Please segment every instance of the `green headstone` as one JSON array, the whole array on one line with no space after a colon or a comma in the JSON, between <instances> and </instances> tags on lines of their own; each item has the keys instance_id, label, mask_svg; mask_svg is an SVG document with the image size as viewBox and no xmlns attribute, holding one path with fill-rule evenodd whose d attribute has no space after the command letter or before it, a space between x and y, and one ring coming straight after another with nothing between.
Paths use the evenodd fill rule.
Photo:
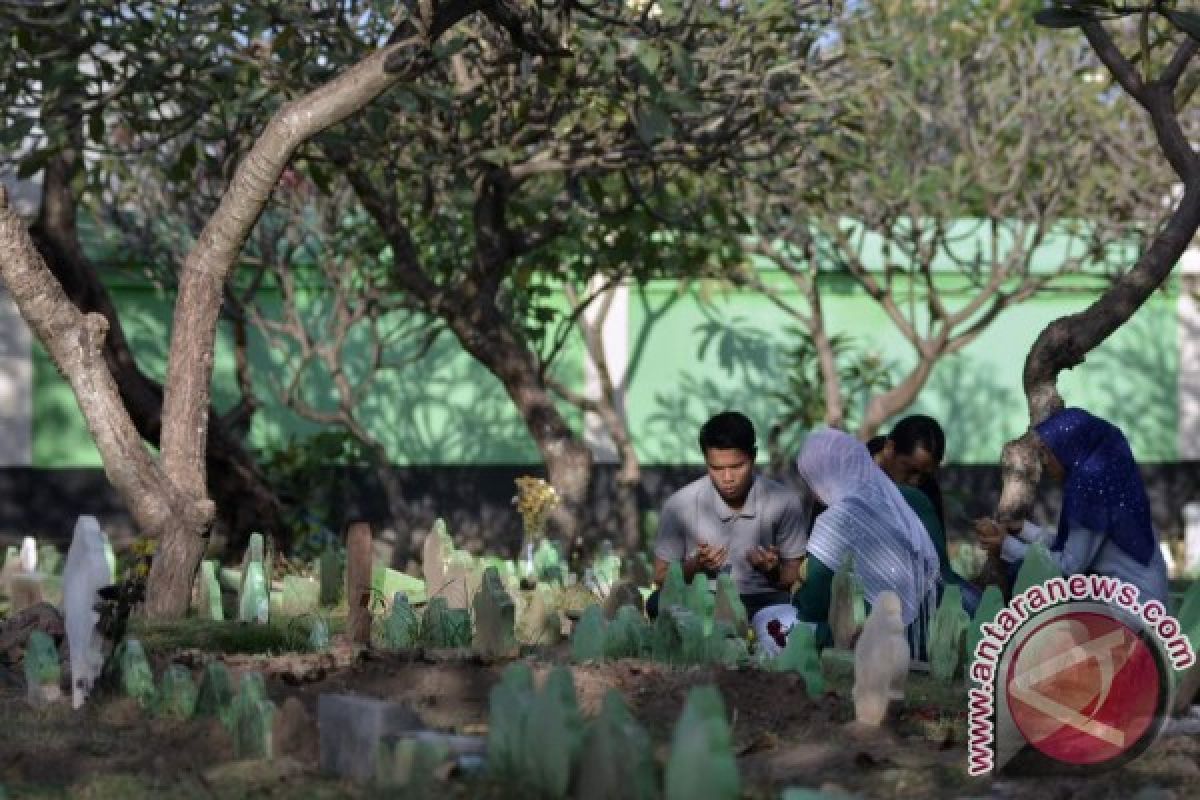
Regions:
<instances>
[{"instance_id":1,"label":"green headstone","mask_svg":"<svg viewBox=\"0 0 1200 800\"><path fill-rule=\"evenodd\" d=\"M631 714L619 692L610 688L603 699L601 712L586 730L580 760L576 796L580 800L607 800L611 798L625 798L629 800L652 800L658 796L658 791L653 744L648 734Z\"/></svg>"},{"instance_id":2,"label":"green headstone","mask_svg":"<svg viewBox=\"0 0 1200 800\"><path fill-rule=\"evenodd\" d=\"M976 609L975 615L969 627L965 653L967 665L971 664L974 658L975 649L982 638L982 625L992 623L996 616L1005 606L1002 592L998 586L992 585L985 590Z\"/></svg>"},{"instance_id":3,"label":"green headstone","mask_svg":"<svg viewBox=\"0 0 1200 800\"><path fill-rule=\"evenodd\" d=\"M421 740L409 737L383 737L376 759L375 783L378 787L403 790L402 796L413 800L434 799L445 792L435 771L452 756L446 742Z\"/></svg>"},{"instance_id":4,"label":"green headstone","mask_svg":"<svg viewBox=\"0 0 1200 800\"><path fill-rule=\"evenodd\" d=\"M298 575L288 575L283 578L282 599L282 612L288 616L300 616L315 612L319 606L320 588L319 581L314 579Z\"/></svg>"},{"instance_id":5,"label":"green headstone","mask_svg":"<svg viewBox=\"0 0 1200 800\"><path fill-rule=\"evenodd\" d=\"M581 617L574 627L571 638L572 662L579 663L603 660L605 655L606 633L606 623L601 606L593 605L585 609Z\"/></svg>"},{"instance_id":6,"label":"green headstone","mask_svg":"<svg viewBox=\"0 0 1200 800\"><path fill-rule=\"evenodd\" d=\"M606 540L602 542L593 560L591 569L600 587L606 591L611 590L619 582L621 574L621 558L614 552L612 543Z\"/></svg>"},{"instance_id":7,"label":"green headstone","mask_svg":"<svg viewBox=\"0 0 1200 800\"><path fill-rule=\"evenodd\" d=\"M469 613L464 609L449 609L445 597L433 597L426 606L421 624L421 642L423 646L437 649L444 648L458 648L469 647L471 642L471 626Z\"/></svg>"},{"instance_id":8,"label":"green headstone","mask_svg":"<svg viewBox=\"0 0 1200 800\"><path fill-rule=\"evenodd\" d=\"M1197 637L1200 633L1200 579L1191 582L1182 599L1176 619L1180 626L1182 632L1190 636L1194 647L1200 648L1200 641Z\"/></svg>"},{"instance_id":9,"label":"green headstone","mask_svg":"<svg viewBox=\"0 0 1200 800\"><path fill-rule=\"evenodd\" d=\"M391 610L384 622L382 639L385 649L393 652L410 649L418 645L420 630L420 623L404 592L397 592L394 596Z\"/></svg>"},{"instance_id":10,"label":"green headstone","mask_svg":"<svg viewBox=\"0 0 1200 800\"><path fill-rule=\"evenodd\" d=\"M687 587L684 578L681 562L672 562L668 567L664 581L660 590L658 606L660 610L676 607L686 607L686 598Z\"/></svg>"},{"instance_id":11,"label":"green headstone","mask_svg":"<svg viewBox=\"0 0 1200 800\"><path fill-rule=\"evenodd\" d=\"M235 755L238 759L270 759L273 755L273 720L275 709L267 696L262 675L258 673L245 673L239 683L239 691L232 704L230 716Z\"/></svg>"},{"instance_id":12,"label":"green headstone","mask_svg":"<svg viewBox=\"0 0 1200 800\"><path fill-rule=\"evenodd\" d=\"M840 567L832 579L830 593L829 622L835 645L838 649L852 649L856 633L861 630L866 618L865 592L861 580L857 574L852 553L847 553Z\"/></svg>"},{"instance_id":13,"label":"green headstone","mask_svg":"<svg viewBox=\"0 0 1200 800\"><path fill-rule=\"evenodd\" d=\"M325 618L319 615L314 617L311 625L307 642L307 647L310 652L322 652L328 650L330 646L330 640L329 627Z\"/></svg>"},{"instance_id":14,"label":"green headstone","mask_svg":"<svg viewBox=\"0 0 1200 800\"><path fill-rule=\"evenodd\" d=\"M321 555L319 562L320 588L320 604L324 607L333 607L338 605L341 600L344 590L344 554L334 547L327 547Z\"/></svg>"},{"instance_id":15,"label":"green headstone","mask_svg":"<svg viewBox=\"0 0 1200 800\"><path fill-rule=\"evenodd\" d=\"M194 713L197 701L197 690L190 669L182 665L172 664L164 673L158 699L157 708L159 715L183 719L190 719Z\"/></svg>"},{"instance_id":16,"label":"green headstone","mask_svg":"<svg viewBox=\"0 0 1200 800\"><path fill-rule=\"evenodd\" d=\"M59 575L63 566L63 557L56 546L51 544L44 544L37 547L38 557L38 571L46 575ZM109 546L106 553L111 552L111 546Z\"/></svg>"},{"instance_id":17,"label":"green headstone","mask_svg":"<svg viewBox=\"0 0 1200 800\"><path fill-rule=\"evenodd\" d=\"M715 598L710 586L708 577L702 573L697 573L685 592L684 606L699 618L704 624L706 633L710 632L713 618Z\"/></svg>"},{"instance_id":18,"label":"green headstone","mask_svg":"<svg viewBox=\"0 0 1200 800\"><path fill-rule=\"evenodd\" d=\"M716 688L711 686L697 686L689 692L682 714L675 728L666 773L665 800L735 800L740 797L740 783L731 743L731 734L726 720L723 702Z\"/></svg>"},{"instance_id":19,"label":"green headstone","mask_svg":"<svg viewBox=\"0 0 1200 800\"><path fill-rule=\"evenodd\" d=\"M564 565L562 556L556 544L547 538L541 538L533 554L533 561L535 572L539 580L553 582L562 583L565 579L566 570Z\"/></svg>"},{"instance_id":20,"label":"green headstone","mask_svg":"<svg viewBox=\"0 0 1200 800\"><path fill-rule=\"evenodd\" d=\"M957 585L945 587L942 600L933 618L930 630L930 640L929 651L931 673L936 680L946 683L952 682L964 661L966 636L971 621L969 616L962 607L961 590Z\"/></svg>"},{"instance_id":21,"label":"green headstone","mask_svg":"<svg viewBox=\"0 0 1200 800\"><path fill-rule=\"evenodd\" d=\"M61 666L57 648L52 637L40 630L34 630L29 636L23 658L24 677L29 686L56 685L61 681Z\"/></svg>"},{"instance_id":22,"label":"green headstone","mask_svg":"<svg viewBox=\"0 0 1200 800\"><path fill-rule=\"evenodd\" d=\"M502 779L512 780L521 774L524 754L524 739L530 709L534 699L533 674L527 663L515 663L508 666L490 692L487 739L488 772Z\"/></svg>"},{"instance_id":23,"label":"green headstone","mask_svg":"<svg viewBox=\"0 0 1200 800\"><path fill-rule=\"evenodd\" d=\"M640 658L648 647L650 630L642 613L632 606L625 605L618 609L615 617L607 626L605 633L604 654L607 659Z\"/></svg>"},{"instance_id":24,"label":"green headstone","mask_svg":"<svg viewBox=\"0 0 1200 800\"><path fill-rule=\"evenodd\" d=\"M722 572L717 578L717 589L713 617L714 621L728 623L740 637L745 634L749 627L748 615L731 574Z\"/></svg>"},{"instance_id":25,"label":"green headstone","mask_svg":"<svg viewBox=\"0 0 1200 800\"><path fill-rule=\"evenodd\" d=\"M713 631L708 638L708 661L729 668L738 668L752 663L752 658L747 640L741 636L736 634L732 626L723 622L715 622Z\"/></svg>"},{"instance_id":26,"label":"green headstone","mask_svg":"<svg viewBox=\"0 0 1200 800\"><path fill-rule=\"evenodd\" d=\"M556 800L566 797L572 771L582 739L582 723L577 703L572 675L569 669L560 666L551 669L542 690L534 698L529 711L524 738L523 777L535 796Z\"/></svg>"},{"instance_id":27,"label":"green headstone","mask_svg":"<svg viewBox=\"0 0 1200 800\"><path fill-rule=\"evenodd\" d=\"M489 567L483 572L481 588L473 600L475 615L475 632L473 640L473 648L484 660L495 660L515 658L519 653L515 632L515 604L504 587L496 567Z\"/></svg>"},{"instance_id":28,"label":"green headstone","mask_svg":"<svg viewBox=\"0 0 1200 800\"><path fill-rule=\"evenodd\" d=\"M1062 575L1061 571L1051 558L1048 551L1042 543L1035 543L1027 549L1025 558L1019 570L1013 587L1012 596L1014 597L1035 586Z\"/></svg>"},{"instance_id":29,"label":"green headstone","mask_svg":"<svg viewBox=\"0 0 1200 800\"><path fill-rule=\"evenodd\" d=\"M205 665L198 688L194 714L198 717L214 716L230 725L230 712L234 696L231 676L225 664L214 660Z\"/></svg>"},{"instance_id":30,"label":"green headstone","mask_svg":"<svg viewBox=\"0 0 1200 800\"><path fill-rule=\"evenodd\" d=\"M259 562L251 560L246 566L242 582L242 590L239 600L239 620L243 622L256 622L260 624L266 624L269 619L269 598L263 565Z\"/></svg>"},{"instance_id":31,"label":"green headstone","mask_svg":"<svg viewBox=\"0 0 1200 800\"><path fill-rule=\"evenodd\" d=\"M140 641L133 639L127 639L120 645L119 666L122 692L127 696L135 699L145 709L155 702L156 692L154 677Z\"/></svg>"},{"instance_id":32,"label":"green headstone","mask_svg":"<svg viewBox=\"0 0 1200 800\"><path fill-rule=\"evenodd\" d=\"M561 640L561 623L553 598L553 590L545 584L539 584L528 590L517 589L515 593L519 600L517 605L516 636L519 643L530 645L555 645Z\"/></svg>"},{"instance_id":33,"label":"green headstone","mask_svg":"<svg viewBox=\"0 0 1200 800\"><path fill-rule=\"evenodd\" d=\"M206 560L201 563L200 579L201 595L200 614L201 618L210 620L221 621L225 618L222 602L222 592L217 576L218 562L211 560Z\"/></svg>"},{"instance_id":34,"label":"green headstone","mask_svg":"<svg viewBox=\"0 0 1200 800\"><path fill-rule=\"evenodd\" d=\"M776 660L775 670L785 672L797 672L803 676L808 694L813 699L824 694L825 683L815 639L812 628L803 622L797 621L789 632L786 647Z\"/></svg>"},{"instance_id":35,"label":"green headstone","mask_svg":"<svg viewBox=\"0 0 1200 800\"><path fill-rule=\"evenodd\" d=\"M655 623L652 648L653 659L669 664L678 665L705 663L708 659L709 649L703 621L696 615L687 609L676 606L665 610L661 609Z\"/></svg>"}]
</instances>

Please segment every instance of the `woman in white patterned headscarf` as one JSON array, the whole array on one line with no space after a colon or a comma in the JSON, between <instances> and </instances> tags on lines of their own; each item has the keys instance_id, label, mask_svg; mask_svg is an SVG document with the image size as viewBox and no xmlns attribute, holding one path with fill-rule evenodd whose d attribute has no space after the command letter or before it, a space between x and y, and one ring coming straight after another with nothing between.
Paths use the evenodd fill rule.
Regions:
<instances>
[{"instance_id":1,"label":"woman in white patterned headscarf","mask_svg":"<svg viewBox=\"0 0 1200 800\"><path fill-rule=\"evenodd\" d=\"M929 617L935 605L939 568L939 558L924 526L887 475L874 462L865 445L845 432L825 428L810 434L797 461L798 471L827 510L817 517L808 544L808 575L804 586L796 593L795 602L801 620L820 625L827 623L829 606L829 582L848 554L853 556L855 572L862 582L867 603L871 603L884 590L894 591L901 600L903 620L913 635L915 653L921 652Z\"/></svg>"}]
</instances>

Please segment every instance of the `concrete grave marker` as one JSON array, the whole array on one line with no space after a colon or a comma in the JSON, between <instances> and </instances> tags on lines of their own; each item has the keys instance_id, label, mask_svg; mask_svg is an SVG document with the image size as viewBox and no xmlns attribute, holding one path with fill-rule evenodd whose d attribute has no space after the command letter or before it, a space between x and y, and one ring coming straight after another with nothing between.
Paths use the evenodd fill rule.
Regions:
<instances>
[{"instance_id":1,"label":"concrete grave marker","mask_svg":"<svg viewBox=\"0 0 1200 800\"><path fill-rule=\"evenodd\" d=\"M779 671L800 673L804 679L807 693L812 699L821 696L824 692L825 683L813 630L807 623L797 621L788 634L786 646L775 662L775 669Z\"/></svg>"},{"instance_id":2,"label":"concrete grave marker","mask_svg":"<svg viewBox=\"0 0 1200 800\"><path fill-rule=\"evenodd\" d=\"M600 714L587 729L582 747L576 796L580 800L607 800L611 798L623 798L627 800L652 800L658 796L658 790L652 742L646 731L631 714L619 692L610 688L603 700Z\"/></svg>"},{"instance_id":3,"label":"concrete grave marker","mask_svg":"<svg viewBox=\"0 0 1200 800\"><path fill-rule=\"evenodd\" d=\"M104 641L97 629L100 614L94 609L99 600L97 591L111 584L109 568L105 559L103 545L106 539L95 517L84 515L77 519L64 567L63 590L64 623L70 655L73 708L80 708L90 693L104 664Z\"/></svg>"},{"instance_id":4,"label":"concrete grave marker","mask_svg":"<svg viewBox=\"0 0 1200 800\"><path fill-rule=\"evenodd\" d=\"M406 596L403 592L397 592L394 596L391 610L384 623L382 636L385 649L395 652L413 648L418 644L420 629L420 623Z\"/></svg>"},{"instance_id":5,"label":"concrete grave marker","mask_svg":"<svg viewBox=\"0 0 1200 800\"><path fill-rule=\"evenodd\" d=\"M364 782L372 779L377 774L377 760L385 737L421 730L424 726L419 717L405 705L353 694L321 694L318 699L318 725L320 744L320 768L322 772Z\"/></svg>"},{"instance_id":6,"label":"concrete grave marker","mask_svg":"<svg viewBox=\"0 0 1200 800\"><path fill-rule=\"evenodd\" d=\"M930 632L929 652L931 673L936 680L945 683L951 682L959 672L964 662L966 635L971 622L970 617L962 607L961 589L957 586L948 586L944 589L942 601L933 617Z\"/></svg>"},{"instance_id":7,"label":"concrete grave marker","mask_svg":"<svg viewBox=\"0 0 1200 800\"><path fill-rule=\"evenodd\" d=\"M866 614L864 590L855 570L853 555L848 553L832 581L829 614L829 622L836 649L850 650L855 638L864 623Z\"/></svg>"},{"instance_id":8,"label":"concrete grave marker","mask_svg":"<svg viewBox=\"0 0 1200 800\"><path fill-rule=\"evenodd\" d=\"M153 674L140 641L128 638L120 645L119 664L121 687L123 694L136 700L141 707L148 708L153 705L157 694Z\"/></svg>"},{"instance_id":9,"label":"concrete grave marker","mask_svg":"<svg viewBox=\"0 0 1200 800\"><path fill-rule=\"evenodd\" d=\"M37 707L58 701L62 697L60 688L61 670L58 652L53 639L42 630L33 630L29 636L23 658L23 664L27 693L27 699L31 705Z\"/></svg>"},{"instance_id":10,"label":"concrete grave marker","mask_svg":"<svg viewBox=\"0 0 1200 800\"><path fill-rule=\"evenodd\" d=\"M495 567L488 567L484 572L480 591L474 596L475 626L473 644L475 651L486 660L491 661L515 658L520 653L515 634L515 605L505 588Z\"/></svg>"},{"instance_id":11,"label":"concrete grave marker","mask_svg":"<svg viewBox=\"0 0 1200 800\"><path fill-rule=\"evenodd\" d=\"M681 716L675 728L666 773L665 800L735 800L740 797L740 782L732 747L731 733L726 719L724 705L717 688L710 686L699 686L690 690Z\"/></svg>"},{"instance_id":12,"label":"concrete grave marker","mask_svg":"<svg viewBox=\"0 0 1200 800\"><path fill-rule=\"evenodd\" d=\"M253 622L259 624L266 624L269 620L270 599L263 565L259 562L252 560L246 564L241 581L241 593L239 597L239 620L243 622Z\"/></svg>"},{"instance_id":13,"label":"concrete grave marker","mask_svg":"<svg viewBox=\"0 0 1200 800\"><path fill-rule=\"evenodd\" d=\"M371 526L364 522L354 522L349 526L347 542L346 595L348 606L347 631L348 636L353 643L365 645L370 644L371 620L370 606L372 598L370 591L371 575L373 560Z\"/></svg>"},{"instance_id":14,"label":"concrete grave marker","mask_svg":"<svg viewBox=\"0 0 1200 800\"><path fill-rule=\"evenodd\" d=\"M164 673L158 699L157 708L160 715L189 720L194 713L197 701L197 689L190 670L185 666L178 664L171 664Z\"/></svg>"},{"instance_id":15,"label":"concrete grave marker","mask_svg":"<svg viewBox=\"0 0 1200 800\"><path fill-rule=\"evenodd\" d=\"M743 635L750 628L747 613L731 574L721 573L717 580L717 588L713 616L714 622L723 622L731 625L738 635Z\"/></svg>"},{"instance_id":16,"label":"concrete grave marker","mask_svg":"<svg viewBox=\"0 0 1200 800\"><path fill-rule=\"evenodd\" d=\"M197 717L216 717L229 725L230 712L234 696L231 676L226 665L218 661L213 661L205 665L198 689L194 712Z\"/></svg>"},{"instance_id":17,"label":"concrete grave marker","mask_svg":"<svg viewBox=\"0 0 1200 800\"><path fill-rule=\"evenodd\" d=\"M895 592L885 591L879 594L856 645L854 652L854 667L855 681L852 693L855 705L856 719L863 724L879 726L886 715L889 702L898 692L902 695L910 658L910 652L902 616L902 605Z\"/></svg>"}]
</instances>

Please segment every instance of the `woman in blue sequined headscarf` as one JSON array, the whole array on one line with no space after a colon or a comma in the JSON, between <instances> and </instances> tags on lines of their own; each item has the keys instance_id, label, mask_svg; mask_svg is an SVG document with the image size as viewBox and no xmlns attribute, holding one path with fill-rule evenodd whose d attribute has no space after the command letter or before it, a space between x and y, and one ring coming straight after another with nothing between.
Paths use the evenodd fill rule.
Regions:
<instances>
[{"instance_id":1,"label":"woman in blue sequined headscarf","mask_svg":"<svg viewBox=\"0 0 1200 800\"><path fill-rule=\"evenodd\" d=\"M1094 574L1114 576L1138 587L1145 602L1152 598L1166 604L1169 595L1166 568L1152 523L1147 494L1127 440L1118 427L1079 408L1066 408L1055 413L1033 429L1042 443L1042 458L1047 474L1063 483L1062 508L1057 533L1053 535L1026 521L1019 531L1005 531L992 520L982 520L976 529L983 546L999 547L1004 562L1020 563L1029 545L1038 540L1048 545L1052 557L1065 574Z\"/></svg>"}]
</instances>

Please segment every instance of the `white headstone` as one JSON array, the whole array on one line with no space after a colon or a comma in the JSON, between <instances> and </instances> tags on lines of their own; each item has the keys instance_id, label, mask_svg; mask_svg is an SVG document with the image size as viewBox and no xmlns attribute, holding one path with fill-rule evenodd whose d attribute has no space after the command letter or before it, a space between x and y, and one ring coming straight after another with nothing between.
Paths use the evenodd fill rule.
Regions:
<instances>
[{"instance_id":1,"label":"white headstone","mask_svg":"<svg viewBox=\"0 0 1200 800\"><path fill-rule=\"evenodd\" d=\"M1185 525L1185 555L1183 567L1184 576L1190 576L1200 572L1200 502L1191 502L1183 506L1183 513Z\"/></svg>"},{"instance_id":2,"label":"white headstone","mask_svg":"<svg viewBox=\"0 0 1200 800\"><path fill-rule=\"evenodd\" d=\"M37 543L34 537L28 536L23 539L20 551L20 559L21 571L28 573L36 573L38 560Z\"/></svg>"},{"instance_id":3,"label":"white headstone","mask_svg":"<svg viewBox=\"0 0 1200 800\"><path fill-rule=\"evenodd\" d=\"M901 612L902 606L899 598L893 591L884 591L878 595L855 647L855 681L853 691L856 717L859 722L875 726L880 725L886 715L889 700L898 694L902 697L910 659L910 653Z\"/></svg>"},{"instance_id":4,"label":"white headstone","mask_svg":"<svg viewBox=\"0 0 1200 800\"><path fill-rule=\"evenodd\" d=\"M94 516L84 515L78 518L64 567L63 586L64 624L69 647L72 689L72 706L77 709L82 706L103 666L103 641L96 629L99 617L94 607L98 601L97 590L111 584L111 573L105 554L106 537Z\"/></svg>"}]
</instances>

